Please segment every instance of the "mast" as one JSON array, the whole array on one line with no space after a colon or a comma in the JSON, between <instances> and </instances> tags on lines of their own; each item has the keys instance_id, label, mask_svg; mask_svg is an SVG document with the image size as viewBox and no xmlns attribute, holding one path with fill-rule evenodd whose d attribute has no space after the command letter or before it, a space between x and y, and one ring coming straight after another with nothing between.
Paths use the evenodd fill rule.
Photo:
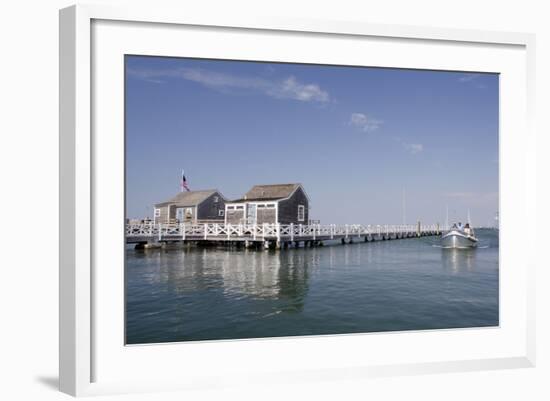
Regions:
<instances>
[{"instance_id":1,"label":"mast","mask_svg":"<svg viewBox=\"0 0 550 401\"><path fill-rule=\"evenodd\" d=\"M449 230L449 209L447 204L446 207L446 230Z\"/></svg>"},{"instance_id":2,"label":"mast","mask_svg":"<svg viewBox=\"0 0 550 401\"><path fill-rule=\"evenodd\" d=\"M405 191L403 186L402 191L402 224L405 225L406 225L406 216L405 199Z\"/></svg>"}]
</instances>

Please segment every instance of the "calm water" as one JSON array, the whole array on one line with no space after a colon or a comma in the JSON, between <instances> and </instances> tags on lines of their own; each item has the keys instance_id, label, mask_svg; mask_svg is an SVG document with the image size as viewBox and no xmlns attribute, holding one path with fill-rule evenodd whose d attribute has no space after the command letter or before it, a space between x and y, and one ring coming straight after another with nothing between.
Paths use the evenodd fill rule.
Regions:
<instances>
[{"instance_id":1,"label":"calm water","mask_svg":"<svg viewBox=\"0 0 550 401\"><path fill-rule=\"evenodd\" d=\"M249 338L384 331L495 326L499 324L498 233L492 230L477 230L481 248L470 250L449 250L436 247L438 237L429 237L381 242L294 249L279 251L255 251L190 248L185 250L127 251L127 344L197 340Z\"/></svg>"}]
</instances>

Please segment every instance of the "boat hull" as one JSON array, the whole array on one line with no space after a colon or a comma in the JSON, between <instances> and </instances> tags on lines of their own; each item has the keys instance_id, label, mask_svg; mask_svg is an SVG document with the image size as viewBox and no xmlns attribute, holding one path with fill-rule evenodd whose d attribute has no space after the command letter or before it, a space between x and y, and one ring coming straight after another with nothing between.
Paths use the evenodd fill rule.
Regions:
<instances>
[{"instance_id":1,"label":"boat hull","mask_svg":"<svg viewBox=\"0 0 550 401\"><path fill-rule=\"evenodd\" d=\"M441 237L441 246L444 248L472 248L477 246L477 240L473 237L465 235L463 233L456 231L452 231L445 234Z\"/></svg>"}]
</instances>

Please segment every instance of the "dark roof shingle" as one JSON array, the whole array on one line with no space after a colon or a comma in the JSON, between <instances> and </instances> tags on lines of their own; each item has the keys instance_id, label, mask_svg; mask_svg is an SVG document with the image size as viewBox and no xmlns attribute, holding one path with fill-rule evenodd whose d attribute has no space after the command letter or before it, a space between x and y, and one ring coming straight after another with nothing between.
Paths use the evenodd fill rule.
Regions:
<instances>
[{"instance_id":1,"label":"dark roof shingle","mask_svg":"<svg viewBox=\"0 0 550 401\"><path fill-rule=\"evenodd\" d=\"M296 183L292 183L288 184L257 185L253 186L243 197L243 200L276 200L286 198L290 196L300 185Z\"/></svg>"},{"instance_id":2,"label":"dark roof shingle","mask_svg":"<svg viewBox=\"0 0 550 401\"><path fill-rule=\"evenodd\" d=\"M168 204L177 204L178 206L187 207L194 206L200 203L206 199L210 196L218 191L214 189L209 190L191 191L181 192L172 198L164 202L158 204L155 206L164 206Z\"/></svg>"}]
</instances>

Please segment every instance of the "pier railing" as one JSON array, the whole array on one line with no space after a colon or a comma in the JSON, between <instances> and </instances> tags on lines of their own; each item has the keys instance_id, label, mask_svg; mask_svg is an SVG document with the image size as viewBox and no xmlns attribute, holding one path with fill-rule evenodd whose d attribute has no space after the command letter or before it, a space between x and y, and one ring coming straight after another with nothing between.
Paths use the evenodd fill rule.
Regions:
<instances>
[{"instance_id":1,"label":"pier railing","mask_svg":"<svg viewBox=\"0 0 550 401\"><path fill-rule=\"evenodd\" d=\"M438 233L440 227L436 224L428 225L417 224L413 225L340 225L332 224L328 225L314 224L310 225L294 224L233 224L211 223L192 224L186 223L176 224L144 223L142 224L127 224L126 229L127 241L132 242L152 240L164 241L179 240L251 240L255 241L270 240L284 241L321 240L373 236L389 238L398 238Z\"/></svg>"}]
</instances>

